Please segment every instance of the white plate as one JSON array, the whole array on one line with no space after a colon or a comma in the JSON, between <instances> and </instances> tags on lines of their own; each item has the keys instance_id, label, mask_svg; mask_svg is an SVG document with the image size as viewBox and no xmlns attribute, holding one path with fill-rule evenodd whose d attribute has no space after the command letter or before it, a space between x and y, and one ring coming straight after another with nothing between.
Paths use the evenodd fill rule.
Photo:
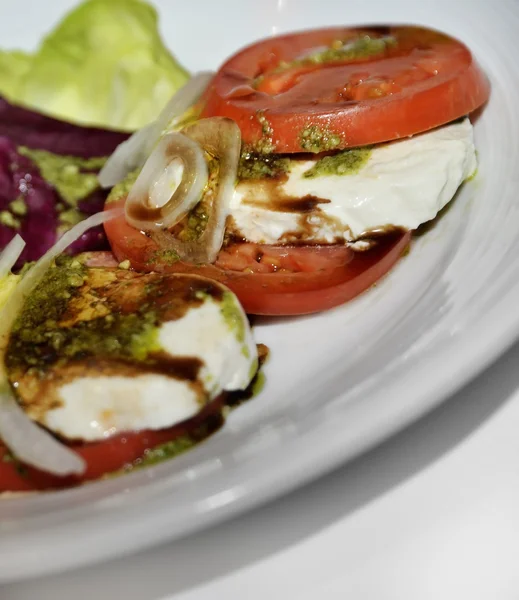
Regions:
<instances>
[{"instance_id":1,"label":"white plate","mask_svg":"<svg viewBox=\"0 0 519 600\"><path fill-rule=\"evenodd\" d=\"M416 22L440 28L461 38L474 50L493 81L492 99L476 125L480 164L478 178L467 186L434 228L415 242L413 249L388 279L357 301L316 317L263 322L256 330L256 339L271 346L267 388L261 395L232 414L226 426L208 442L176 460L125 477L64 492L7 500L0 503L0 580L21 578L97 561L180 536L240 512L294 488L362 452L433 408L503 352L519 334L519 63L519 3L468 0L416 2L409 1L277 0L184 2L156 1L162 12L162 27L174 52L190 69L213 68L227 55L252 39L300 27L369 22ZM1 1L0 37L3 46L33 46L39 35L73 3L63 0L47 3L22 0Z\"/></svg>"}]
</instances>

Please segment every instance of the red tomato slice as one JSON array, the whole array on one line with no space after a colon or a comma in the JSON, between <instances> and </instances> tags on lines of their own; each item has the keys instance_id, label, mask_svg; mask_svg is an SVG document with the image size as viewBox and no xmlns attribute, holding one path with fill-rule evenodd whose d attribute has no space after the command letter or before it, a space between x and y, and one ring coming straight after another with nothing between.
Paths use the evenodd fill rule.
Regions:
<instances>
[{"instance_id":1,"label":"red tomato slice","mask_svg":"<svg viewBox=\"0 0 519 600\"><path fill-rule=\"evenodd\" d=\"M399 233L389 236L376 247L366 252L355 252L345 246L303 246L299 247L271 246L244 243L231 246L221 251L214 265L192 265L178 261L172 263L161 259L160 249L154 241L128 224L126 218L122 216L105 223L105 229L113 251L118 260L129 259L133 268L140 271L190 272L225 283L237 296L248 314L277 315L293 315L317 312L337 306L353 298L370 287L390 270L399 259L410 242L411 233Z\"/></svg>"},{"instance_id":2,"label":"red tomato slice","mask_svg":"<svg viewBox=\"0 0 519 600\"><path fill-rule=\"evenodd\" d=\"M148 430L117 435L100 442L84 444L69 444L73 449L85 459L87 467L85 473L79 477L57 477L34 468L26 466L11 458L5 447L0 443L0 493L10 491L29 491L64 488L74 486L89 481L98 479L103 476L131 466L139 459L143 457L146 451L160 445L192 432L206 420L213 415L219 415L223 402L223 396L220 396L194 418L166 429L158 430Z\"/></svg>"},{"instance_id":3,"label":"red tomato slice","mask_svg":"<svg viewBox=\"0 0 519 600\"><path fill-rule=\"evenodd\" d=\"M489 82L467 47L460 42L444 34L421 27L389 27L348 28L342 27L309 31L269 38L245 48L233 56L220 68L204 98L203 117L226 116L238 122L244 143L255 145L262 141L272 145L270 150L279 153L328 150L379 143L412 135L444 124L472 112L488 99L490 91ZM390 42L376 51L315 62L307 58L312 53L335 47L337 43L352 43L367 36L372 40L389 37Z\"/></svg>"}]
</instances>

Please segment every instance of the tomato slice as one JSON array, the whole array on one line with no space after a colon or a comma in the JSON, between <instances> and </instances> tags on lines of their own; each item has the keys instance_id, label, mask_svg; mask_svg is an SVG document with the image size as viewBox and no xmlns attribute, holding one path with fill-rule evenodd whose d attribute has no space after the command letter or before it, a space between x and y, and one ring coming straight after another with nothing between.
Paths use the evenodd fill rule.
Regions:
<instances>
[{"instance_id":1,"label":"tomato slice","mask_svg":"<svg viewBox=\"0 0 519 600\"><path fill-rule=\"evenodd\" d=\"M247 47L228 59L216 74L205 96L202 117L224 116L235 120L241 128L243 142L278 153L315 152L379 143L412 135L442 125L472 112L488 99L490 91L489 82L467 47L449 36L425 27L380 27L350 28L341 27L315 30L269 38Z\"/></svg>"},{"instance_id":2,"label":"tomato slice","mask_svg":"<svg viewBox=\"0 0 519 600\"><path fill-rule=\"evenodd\" d=\"M387 236L372 250L357 253L346 246L270 246L245 243L232 245L221 251L214 265L193 265L179 261L170 262L161 258L160 248L146 235L130 226L123 215L104 224L113 251L118 260L129 260L133 268L140 271L152 271L194 273L225 283L237 296L248 314L287 315L307 314L324 310L340 305L368 289L391 269L401 256L410 242L411 234L402 232Z\"/></svg>"},{"instance_id":3,"label":"tomato slice","mask_svg":"<svg viewBox=\"0 0 519 600\"><path fill-rule=\"evenodd\" d=\"M224 397L220 396L192 419L169 428L160 430L148 430L117 435L99 442L80 444L69 444L86 462L86 471L80 477L58 477L25 465L12 458L6 448L0 443L0 492L32 491L65 488L101 478L105 475L124 469L130 469L148 450L186 435L190 435L195 439L202 439L217 429L221 422L221 413ZM202 434L199 429L203 424L207 425Z\"/></svg>"}]
</instances>

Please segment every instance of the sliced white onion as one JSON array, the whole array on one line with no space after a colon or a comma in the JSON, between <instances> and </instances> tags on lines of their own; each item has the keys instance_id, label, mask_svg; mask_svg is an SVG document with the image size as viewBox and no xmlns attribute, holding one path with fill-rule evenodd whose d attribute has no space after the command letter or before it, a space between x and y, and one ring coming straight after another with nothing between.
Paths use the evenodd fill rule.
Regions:
<instances>
[{"instance_id":1,"label":"sliced white onion","mask_svg":"<svg viewBox=\"0 0 519 600\"><path fill-rule=\"evenodd\" d=\"M196 103L206 88L213 75L213 72L200 72L192 77L179 91L175 93L154 122L137 131L127 140L118 146L99 173L98 179L102 187L108 188L122 181L130 172L143 165L162 134L174 118L180 116Z\"/></svg>"},{"instance_id":2,"label":"sliced white onion","mask_svg":"<svg viewBox=\"0 0 519 600\"><path fill-rule=\"evenodd\" d=\"M4 332L5 320L11 305L16 313L9 327L9 331L22 307L13 301L16 296L22 305L27 296L31 293L33 289L42 279L45 273L56 257L65 251L70 245L76 241L88 230L98 226L115 218L122 214L122 208L117 208L106 211L99 212L80 222L65 233L47 253L40 258L30 269L18 285L2 310L2 321L0 324L0 352L2 344Z\"/></svg>"},{"instance_id":3,"label":"sliced white onion","mask_svg":"<svg viewBox=\"0 0 519 600\"><path fill-rule=\"evenodd\" d=\"M154 131L154 123L151 123L131 135L128 139L117 146L104 165L98 175L99 184L104 188L110 188L124 180L128 174L143 164L149 152L149 148L152 144L151 137Z\"/></svg>"},{"instance_id":4,"label":"sliced white onion","mask_svg":"<svg viewBox=\"0 0 519 600\"><path fill-rule=\"evenodd\" d=\"M5 355L11 330L24 305L25 300L40 282L54 259L88 230L121 215L122 209L114 209L93 215L67 231L51 249L35 263L12 292L0 314L0 437L13 454L24 463L59 476L82 473L85 469L85 464L82 458L28 418L16 400L10 386L5 366Z\"/></svg>"},{"instance_id":5,"label":"sliced white onion","mask_svg":"<svg viewBox=\"0 0 519 600\"><path fill-rule=\"evenodd\" d=\"M80 456L65 446L29 419L14 397L9 387L0 392L0 436L3 442L17 458L24 463L53 474L60 476L83 473L85 469L85 463Z\"/></svg>"},{"instance_id":6,"label":"sliced white onion","mask_svg":"<svg viewBox=\"0 0 519 600\"><path fill-rule=\"evenodd\" d=\"M202 148L193 140L180 133L170 133L163 136L144 165L127 198L125 205L125 212L128 223L138 229L150 231L173 227L177 223L199 202L208 180L208 169ZM176 174L168 169L171 163L179 158L183 164L182 178L178 186ZM150 197L154 187L156 193L154 197L156 205L152 206ZM155 186L160 179L160 188Z\"/></svg>"},{"instance_id":7,"label":"sliced white onion","mask_svg":"<svg viewBox=\"0 0 519 600\"><path fill-rule=\"evenodd\" d=\"M17 233L0 254L0 279L4 278L9 273L10 273L13 267L20 256L25 246L25 242L18 233Z\"/></svg>"},{"instance_id":8,"label":"sliced white onion","mask_svg":"<svg viewBox=\"0 0 519 600\"><path fill-rule=\"evenodd\" d=\"M238 165L241 147L241 134L238 125L230 119L219 117L215 117L198 121L183 130L183 134L195 141L205 150L219 160L219 173L216 193L211 205L207 222L204 231L197 240L185 242L175 238L169 233L164 231L152 232L152 236L161 248L172 249L179 255L180 259L195 263L210 263L214 262L223 243L226 220L230 211L230 205L236 183Z\"/></svg>"},{"instance_id":9,"label":"sliced white onion","mask_svg":"<svg viewBox=\"0 0 519 600\"><path fill-rule=\"evenodd\" d=\"M151 143L155 143L168 127L173 119L180 117L199 100L214 75L214 72L204 71L194 75L179 91L172 96L153 124L155 128L153 134L154 138Z\"/></svg>"}]
</instances>

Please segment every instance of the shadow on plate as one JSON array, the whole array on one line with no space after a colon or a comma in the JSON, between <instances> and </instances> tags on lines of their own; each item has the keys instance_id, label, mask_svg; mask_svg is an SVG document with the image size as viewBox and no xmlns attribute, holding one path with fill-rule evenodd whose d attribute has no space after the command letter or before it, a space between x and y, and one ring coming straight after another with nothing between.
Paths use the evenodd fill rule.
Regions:
<instances>
[{"instance_id":1,"label":"shadow on plate","mask_svg":"<svg viewBox=\"0 0 519 600\"><path fill-rule=\"evenodd\" d=\"M52 597L67 597L72 589L76 600L117 596L130 600L155 600L203 585L283 551L318 533L377 499L441 458L459 444L505 404L519 385L519 344L516 344L503 358L431 414L390 440L349 464L293 493L224 524L218 525L185 539L125 558L59 575L11 585L0 588L2 600L23 600L34 597L46 598L45 587L52 588ZM232 540L245 540L249 542L232 545Z\"/></svg>"}]
</instances>

